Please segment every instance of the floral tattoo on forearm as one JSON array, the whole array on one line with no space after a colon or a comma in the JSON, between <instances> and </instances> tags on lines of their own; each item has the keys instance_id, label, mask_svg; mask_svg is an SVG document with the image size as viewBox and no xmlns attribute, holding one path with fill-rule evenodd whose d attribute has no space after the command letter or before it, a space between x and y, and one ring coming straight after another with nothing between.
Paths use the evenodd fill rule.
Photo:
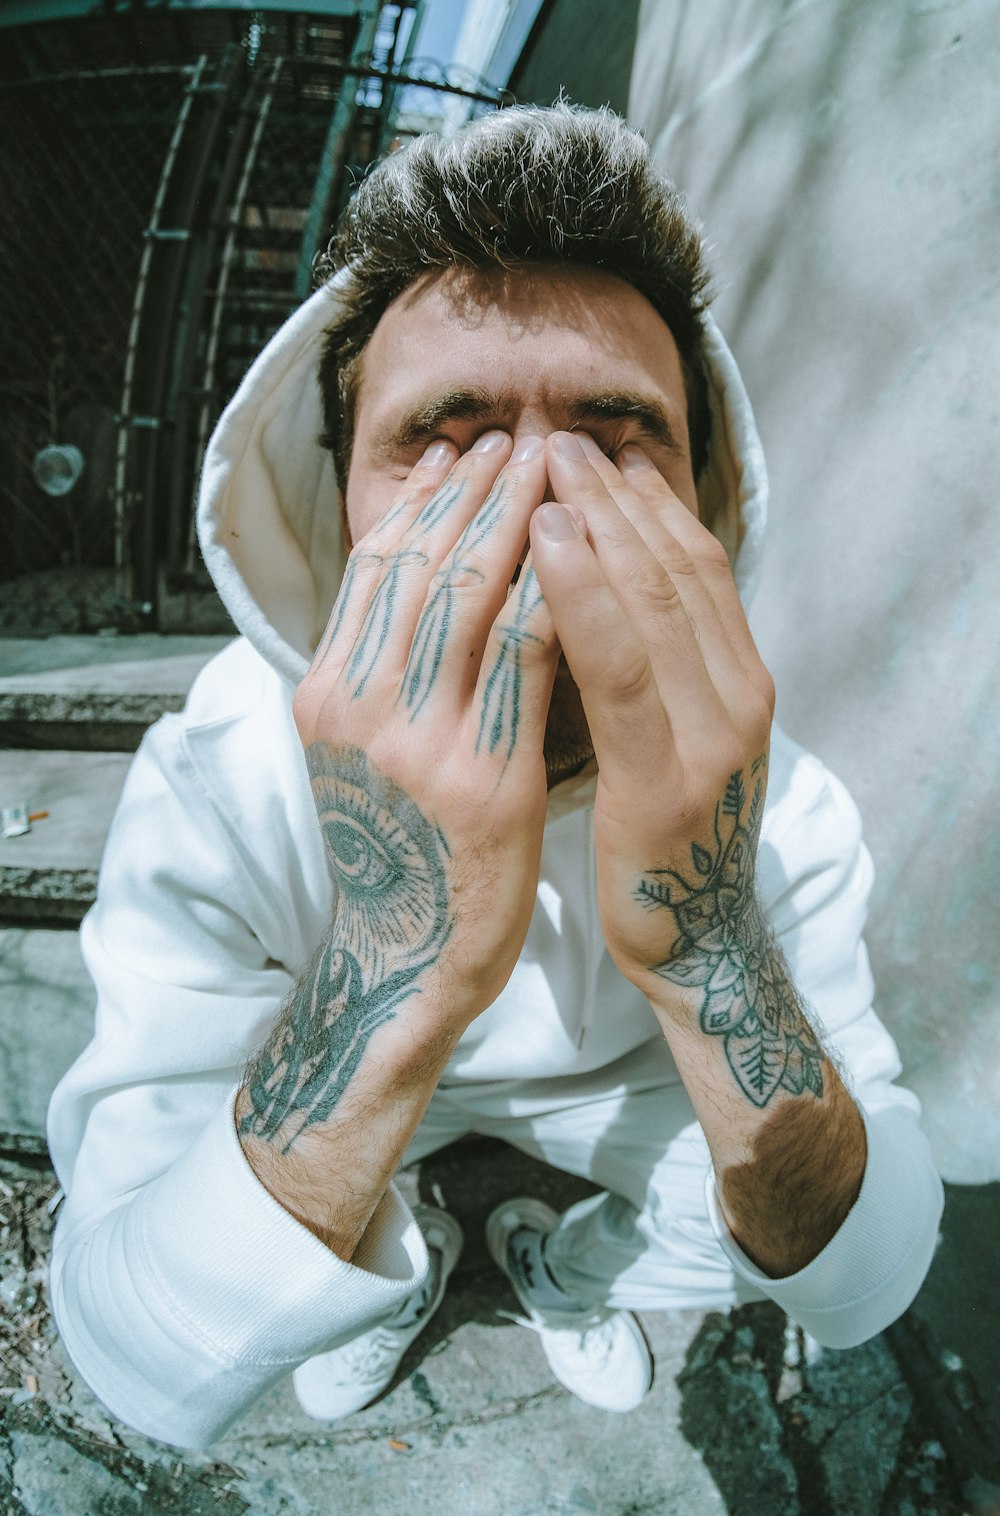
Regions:
<instances>
[{"instance_id":1,"label":"floral tattoo on forearm","mask_svg":"<svg viewBox=\"0 0 1000 1516\"><path fill-rule=\"evenodd\" d=\"M400 1002L419 991L419 979L436 960L452 929L447 874L448 845L443 835L399 786L372 766L362 749L316 742L307 749L306 757L335 890L332 930L284 1008L272 1033L249 1067L244 1083L251 1105L239 1124L240 1133L272 1141L286 1154L303 1130L328 1120L358 1069L372 1035L395 1015Z\"/></svg>"},{"instance_id":2,"label":"floral tattoo on forearm","mask_svg":"<svg viewBox=\"0 0 1000 1516\"><path fill-rule=\"evenodd\" d=\"M700 1027L708 1035L722 1038L728 1064L741 1090L757 1107L764 1108L779 1089L797 1096L807 1091L822 1097L824 1054L792 984L786 963L761 909L754 882L756 847L763 813L766 759L762 755L749 768L750 796L743 772L733 772L714 815L712 846L691 843L691 870L653 869L644 876L635 894L649 909L669 909L679 935L665 961L651 965L652 971L678 986L701 990Z\"/></svg>"}]
</instances>

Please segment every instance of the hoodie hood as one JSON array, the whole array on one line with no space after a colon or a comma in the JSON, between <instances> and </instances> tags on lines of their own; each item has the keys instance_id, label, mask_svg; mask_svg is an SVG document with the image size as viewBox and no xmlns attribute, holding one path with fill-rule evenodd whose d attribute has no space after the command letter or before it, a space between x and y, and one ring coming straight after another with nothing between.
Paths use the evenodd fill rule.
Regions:
<instances>
[{"instance_id":1,"label":"hoodie hood","mask_svg":"<svg viewBox=\"0 0 1000 1516\"><path fill-rule=\"evenodd\" d=\"M341 291L336 278L313 294L287 321L259 355L220 418L206 452L198 500L198 530L203 557L222 599L239 630L272 666L295 685L303 678L334 604L346 563L338 483L331 455L319 442L323 421L318 372L324 337L337 311ZM712 421L709 458L698 485L703 506L714 506L714 531L726 548L744 604L748 603L758 580L767 501L767 480L763 454L748 398L734 360L710 314L705 316L706 352Z\"/></svg>"}]
</instances>

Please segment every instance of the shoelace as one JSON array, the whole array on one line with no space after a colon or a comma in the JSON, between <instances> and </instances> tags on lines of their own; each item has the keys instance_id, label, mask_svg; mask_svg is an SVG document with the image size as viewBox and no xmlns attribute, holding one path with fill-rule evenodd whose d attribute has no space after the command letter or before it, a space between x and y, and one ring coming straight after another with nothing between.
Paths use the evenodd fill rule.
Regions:
<instances>
[{"instance_id":1,"label":"shoelace","mask_svg":"<svg viewBox=\"0 0 1000 1516\"><path fill-rule=\"evenodd\" d=\"M579 1327L568 1322L564 1325L555 1325L535 1320L520 1313L498 1308L495 1314L530 1329L540 1336L550 1333L569 1333L579 1337L582 1350L589 1354L595 1347L605 1359L613 1348L614 1326L613 1317L590 1318L590 1325L585 1327L582 1322Z\"/></svg>"},{"instance_id":2,"label":"shoelace","mask_svg":"<svg viewBox=\"0 0 1000 1516\"><path fill-rule=\"evenodd\" d=\"M398 1343L384 1330L376 1328L372 1333L354 1343L348 1344L343 1353L341 1363L347 1379L376 1379L380 1376L389 1357L398 1355L399 1350Z\"/></svg>"}]
</instances>

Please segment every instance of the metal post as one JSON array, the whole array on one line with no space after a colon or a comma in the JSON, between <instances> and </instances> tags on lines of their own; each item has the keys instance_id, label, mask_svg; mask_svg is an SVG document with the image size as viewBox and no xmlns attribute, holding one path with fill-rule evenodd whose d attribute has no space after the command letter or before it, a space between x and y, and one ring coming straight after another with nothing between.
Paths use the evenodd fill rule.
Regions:
<instances>
[{"instance_id":1,"label":"metal post","mask_svg":"<svg viewBox=\"0 0 1000 1516\"><path fill-rule=\"evenodd\" d=\"M343 169L351 129L356 112L357 79L363 71L363 61L372 50L378 24L379 6L375 4L361 12L349 67L345 72L322 155L312 198L305 222L295 282L295 295L302 300L310 293L313 263L328 216L331 200Z\"/></svg>"},{"instance_id":2,"label":"metal post","mask_svg":"<svg viewBox=\"0 0 1000 1516\"><path fill-rule=\"evenodd\" d=\"M280 56L273 60L267 73L262 95L258 101L254 95L255 108L253 129L234 196L228 210L226 235L214 295L201 383L201 402L195 439L195 467L199 468L207 440L215 402L215 371L228 291L229 278L237 246L237 237L250 183L285 59ZM193 508L189 528L187 568L190 573L193 569L196 550L196 520Z\"/></svg>"},{"instance_id":3,"label":"metal post","mask_svg":"<svg viewBox=\"0 0 1000 1516\"><path fill-rule=\"evenodd\" d=\"M137 378L137 359L154 251L161 228L160 220L181 142L190 116L194 94L207 64L207 57L203 54L194 68L179 70L180 76L187 75L187 83L158 184L141 256L126 350L113 487L113 501L115 528L115 564L119 595L129 613L127 621L132 622L137 612L140 625L156 625L155 574L153 584L140 568L140 576L146 580L138 594L135 581L136 559L146 560L146 543L133 541L136 527L140 492L130 484L130 454L134 449L137 428L156 429L159 425L159 416L133 415Z\"/></svg>"},{"instance_id":4,"label":"metal post","mask_svg":"<svg viewBox=\"0 0 1000 1516\"><path fill-rule=\"evenodd\" d=\"M386 152L393 128L395 112L395 103L400 86L397 81L384 89L382 112L382 126L376 156L380 159ZM416 0L415 13L402 59L397 62L394 56L391 63L391 74L406 74L414 56L416 41L421 27L426 6L426 0Z\"/></svg>"}]
</instances>

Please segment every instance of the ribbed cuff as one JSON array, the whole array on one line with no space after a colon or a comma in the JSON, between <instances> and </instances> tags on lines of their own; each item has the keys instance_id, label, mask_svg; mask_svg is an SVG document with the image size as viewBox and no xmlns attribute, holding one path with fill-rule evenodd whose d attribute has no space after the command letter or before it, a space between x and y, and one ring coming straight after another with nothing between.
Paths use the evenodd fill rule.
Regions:
<instances>
[{"instance_id":1,"label":"ribbed cuff","mask_svg":"<svg viewBox=\"0 0 1000 1516\"><path fill-rule=\"evenodd\" d=\"M423 1281L428 1266L422 1234L391 1185L375 1212L350 1264L339 1258L280 1206L251 1169L240 1146L233 1117L235 1091L186 1153L136 1200L133 1219L138 1243L152 1282L172 1315L220 1352L246 1363L297 1363L333 1338L349 1334L388 1311Z\"/></svg>"},{"instance_id":2,"label":"ribbed cuff","mask_svg":"<svg viewBox=\"0 0 1000 1516\"><path fill-rule=\"evenodd\" d=\"M149 1437L183 1447L207 1447L274 1382L307 1358L369 1328L423 1282L428 1268L424 1237L391 1185L371 1220L351 1264L341 1260L279 1206L248 1166L237 1138L233 1113L235 1092L170 1169L97 1220L58 1225L53 1247L52 1304L67 1351L87 1383L114 1414Z\"/></svg>"}]
</instances>

